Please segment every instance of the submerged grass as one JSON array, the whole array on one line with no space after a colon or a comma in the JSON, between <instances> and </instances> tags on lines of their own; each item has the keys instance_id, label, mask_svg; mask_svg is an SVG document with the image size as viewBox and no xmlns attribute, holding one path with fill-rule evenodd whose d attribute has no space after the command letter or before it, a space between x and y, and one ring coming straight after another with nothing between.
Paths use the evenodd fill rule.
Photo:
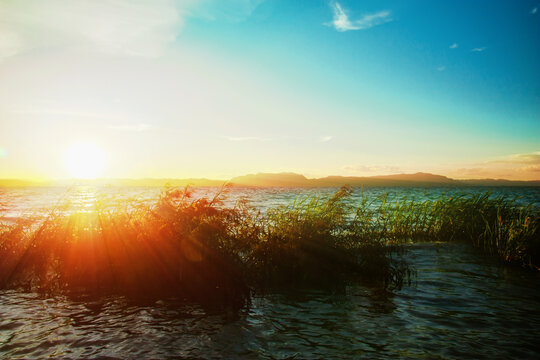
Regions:
<instances>
[{"instance_id":1,"label":"submerged grass","mask_svg":"<svg viewBox=\"0 0 540 360\"><path fill-rule=\"evenodd\" d=\"M540 265L540 222L537 209L519 206L517 202L488 194L443 196L439 200L418 202L412 199L381 197L371 200L364 197L354 205L351 201L352 190L344 187L329 198L314 195L298 198L290 204L270 209L263 214L241 200L233 207L223 207L224 188L212 198L191 199L189 189L165 189L155 204L147 205L134 202L97 201L94 211L69 213L67 204L51 210L48 217L39 221L27 219L10 226L4 224L0 229L0 288L22 288L50 293L61 292L123 293L132 296L169 294L217 304L243 304L253 291L268 291L304 286L327 287L340 286L350 282L363 281L385 287L398 287L410 278L410 268L402 259L403 243L411 240L466 241L506 261L537 269Z\"/></svg>"}]
</instances>

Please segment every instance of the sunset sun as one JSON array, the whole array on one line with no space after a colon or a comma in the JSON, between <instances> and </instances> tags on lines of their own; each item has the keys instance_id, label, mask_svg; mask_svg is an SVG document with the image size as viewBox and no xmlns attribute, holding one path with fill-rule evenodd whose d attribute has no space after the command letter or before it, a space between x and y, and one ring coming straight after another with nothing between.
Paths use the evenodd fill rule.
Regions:
<instances>
[{"instance_id":1,"label":"sunset sun","mask_svg":"<svg viewBox=\"0 0 540 360\"><path fill-rule=\"evenodd\" d=\"M68 172L71 177L82 179L88 179L95 178L100 175L105 163L105 154L101 148L94 144L90 143L75 143L65 152L65 165Z\"/></svg>"}]
</instances>

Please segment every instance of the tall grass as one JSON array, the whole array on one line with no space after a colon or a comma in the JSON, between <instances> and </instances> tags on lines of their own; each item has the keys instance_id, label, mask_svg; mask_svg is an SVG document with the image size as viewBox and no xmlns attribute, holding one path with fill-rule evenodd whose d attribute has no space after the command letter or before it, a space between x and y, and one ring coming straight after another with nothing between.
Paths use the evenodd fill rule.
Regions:
<instances>
[{"instance_id":1,"label":"tall grass","mask_svg":"<svg viewBox=\"0 0 540 360\"><path fill-rule=\"evenodd\" d=\"M356 221L359 231L363 231L370 236L381 236L391 241L465 241L489 254L498 256L501 260L528 268L540 270L540 210L531 204L526 206L514 199L503 196L494 196L488 193L444 195L435 200L419 201L405 197L390 198L386 195L370 200L363 197L356 211Z\"/></svg>"},{"instance_id":2,"label":"tall grass","mask_svg":"<svg viewBox=\"0 0 540 360\"><path fill-rule=\"evenodd\" d=\"M98 201L93 212L79 212L66 215L62 208L54 208L47 218L38 223L22 221L13 226L4 228L0 235L0 287L17 287L48 292L67 291L74 292L81 291L97 293L121 292L133 296L143 296L153 294L173 294L203 301L210 300L219 303L241 302L250 294L238 266L240 260L223 245L227 240L229 224L227 220L232 210L218 208L219 198L190 200L188 191L167 189L153 206L122 202L114 203Z\"/></svg>"},{"instance_id":3,"label":"tall grass","mask_svg":"<svg viewBox=\"0 0 540 360\"><path fill-rule=\"evenodd\" d=\"M410 277L409 266L401 258L404 242L417 240L438 241L466 241L506 261L537 269L539 265L539 234L540 222L536 208L518 206L517 202L500 197L492 198L489 194L444 196L437 200L419 202L412 199L381 197L374 199L363 197L356 204L351 201L352 190L344 187L329 198L313 195L299 198L287 205L273 208L263 214L242 200L233 207L223 206L224 188L211 198L192 199L189 189L168 188L153 205L124 201L97 201L93 211L69 213L68 204L53 208L44 220L23 219L13 225L0 226L0 288L21 288L46 292L83 292L102 293L120 292L131 296L171 294L205 302L243 304L253 291L263 291L303 286L329 287L363 280L383 287L398 287Z\"/></svg>"},{"instance_id":4,"label":"tall grass","mask_svg":"<svg viewBox=\"0 0 540 360\"><path fill-rule=\"evenodd\" d=\"M349 201L352 191L348 188L343 188L327 199L317 195L297 198L287 205L269 209L265 215L250 218L249 224L256 224L256 235L250 234L247 246L244 250L246 271L252 281L260 286L277 288L307 285L335 285L350 281L367 281L389 287L400 287L409 274L408 266L399 258L399 246L390 244L382 237L366 236L349 217L354 209Z\"/></svg>"}]
</instances>

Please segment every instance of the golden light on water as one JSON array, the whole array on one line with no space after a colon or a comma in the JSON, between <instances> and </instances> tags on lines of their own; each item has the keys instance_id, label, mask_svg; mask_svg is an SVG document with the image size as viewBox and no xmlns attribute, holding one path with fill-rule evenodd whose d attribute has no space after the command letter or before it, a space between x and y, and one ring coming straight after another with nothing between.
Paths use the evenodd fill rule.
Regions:
<instances>
[{"instance_id":1,"label":"golden light on water","mask_svg":"<svg viewBox=\"0 0 540 360\"><path fill-rule=\"evenodd\" d=\"M65 165L70 176L80 179L91 179L100 176L105 164L105 152L98 146L92 143L75 143L65 152Z\"/></svg>"}]
</instances>

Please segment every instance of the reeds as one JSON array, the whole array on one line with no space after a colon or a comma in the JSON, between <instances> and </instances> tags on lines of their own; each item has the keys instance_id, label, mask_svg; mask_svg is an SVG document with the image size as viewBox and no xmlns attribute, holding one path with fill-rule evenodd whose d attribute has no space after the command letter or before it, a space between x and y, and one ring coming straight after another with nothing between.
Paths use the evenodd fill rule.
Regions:
<instances>
[{"instance_id":1,"label":"reeds","mask_svg":"<svg viewBox=\"0 0 540 360\"><path fill-rule=\"evenodd\" d=\"M398 287L411 276L409 265L402 260L403 243L411 241L465 241L506 261L535 269L539 267L539 234L540 222L536 208L519 206L517 202L488 194L444 196L435 201L416 201L412 199L381 197L370 199L363 197L356 203L351 202L351 189L343 188L328 198L315 195L298 198L290 204L270 209L263 214L242 200L233 207L225 207L221 201L227 189L222 189L212 198L191 199L189 189L165 189L154 205L147 205L136 202L97 201L93 211L71 213L62 207L53 207L48 217L40 221L20 220L16 225L0 227L0 288L19 288L49 292L123 293L131 296L171 294L205 302L243 304L253 291L277 290L302 286L319 287L342 286L350 282L362 281L385 287Z\"/></svg>"},{"instance_id":2,"label":"reeds","mask_svg":"<svg viewBox=\"0 0 540 360\"><path fill-rule=\"evenodd\" d=\"M113 203L97 201L94 211L67 214L60 208L53 209L47 218L38 223L22 222L10 227L5 227L0 235L0 286L50 292L60 291L102 293L119 292L133 297L157 294L170 294L202 301L210 299L217 303L242 303L250 294L238 267L239 259L222 245L227 242L229 225L227 221L232 210L218 208L219 198L190 200L188 192L168 188L154 205L148 206L126 202Z\"/></svg>"},{"instance_id":3,"label":"reeds","mask_svg":"<svg viewBox=\"0 0 540 360\"><path fill-rule=\"evenodd\" d=\"M250 220L250 224L257 224L257 236L251 236L245 259L246 269L250 279L258 286L276 288L305 286L341 285L350 281L360 281L369 282L388 287L400 287L409 274L409 270L406 264L399 260L399 247L389 243L381 237L366 236L350 218L353 208L348 201L351 195L351 188L343 188L327 199L316 195L296 198L292 203L268 210L264 216L258 216Z\"/></svg>"},{"instance_id":4,"label":"reeds","mask_svg":"<svg viewBox=\"0 0 540 360\"><path fill-rule=\"evenodd\" d=\"M494 196L488 192L473 194L442 195L436 200L417 201L406 197L396 197L391 199L386 195L373 199L362 198L356 214L355 221L360 231L365 231L367 236L382 236L391 242L414 241L465 241L487 253L498 256L503 261L534 269L540 269L540 209L522 204L518 201L504 196Z\"/></svg>"}]
</instances>

